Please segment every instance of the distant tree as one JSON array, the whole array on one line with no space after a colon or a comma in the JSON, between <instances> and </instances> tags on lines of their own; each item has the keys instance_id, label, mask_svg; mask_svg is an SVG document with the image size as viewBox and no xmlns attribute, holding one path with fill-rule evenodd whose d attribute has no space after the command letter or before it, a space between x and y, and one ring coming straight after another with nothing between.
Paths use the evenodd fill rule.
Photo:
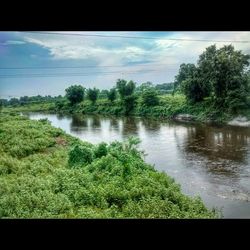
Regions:
<instances>
[{"instance_id":1,"label":"distant tree","mask_svg":"<svg viewBox=\"0 0 250 250\"><path fill-rule=\"evenodd\" d=\"M110 91L106 90L101 90L98 96L99 99L103 99L107 98L107 93Z\"/></svg>"},{"instance_id":2,"label":"distant tree","mask_svg":"<svg viewBox=\"0 0 250 250\"><path fill-rule=\"evenodd\" d=\"M116 85L116 87L117 89L123 104L125 112L125 114L129 114L133 109L135 106L136 101L136 97L134 94L134 93L136 85L133 81L126 82L128 81L122 79L118 79Z\"/></svg>"},{"instance_id":3,"label":"distant tree","mask_svg":"<svg viewBox=\"0 0 250 250\"><path fill-rule=\"evenodd\" d=\"M120 97L122 100L127 96L132 95L134 93L135 87L136 86L134 82L132 81L127 82L127 81L122 79L118 79L116 85L116 87L120 96Z\"/></svg>"},{"instance_id":4,"label":"distant tree","mask_svg":"<svg viewBox=\"0 0 250 250\"><path fill-rule=\"evenodd\" d=\"M99 91L99 89L94 88L92 89L88 89L87 94L88 99L94 104L96 101L98 97Z\"/></svg>"},{"instance_id":5,"label":"distant tree","mask_svg":"<svg viewBox=\"0 0 250 250\"><path fill-rule=\"evenodd\" d=\"M116 90L117 89L113 88L108 91L107 92L107 97L108 99L111 103L114 102L115 98L116 100Z\"/></svg>"},{"instance_id":6,"label":"distant tree","mask_svg":"<svg viewBox=\"0 0 250 250\"><path fill-rule=\"evenodd\" d=\"M155 106L159 104L159 98L155 89L154 88L151 88L144 90L142 94L142 104L146 106Z\"/></svg>"},{"instance_id":7,"label":"distant tree","mask_svg":"<svg viewBox=\"0 0 250 250\"><path fill-rule=\"evenodd\" d=\"M20 97L19 101L21 106L22 105L23 105L28 103L29 101L29 97L27 96L22 96L24 97Z\"/></svg>"},{"instance_id":8,"label":"distant tree","mask_svg":"<svg viewBox=\"0 0 250 250\"><path fill-rule=\"evenodd\" d=\"M174 89L174 83L172 82L168 83L157 84L155 87L155 88L158 92L159 94L163 94L172 93Z\"/></svg>"},{"instance_id":9,"label":"distant tree","mask_svg":"<svg viewBox=\"0 0 250 250\"><path fill-rule=\"evenodd\" d=\"M137 87L136 88L135 92L136 90L136 92L140 92L140 93L147 89L152 88L153 87L153 83L148 81L148 82L143 83Z\"/></svg>"},{"instance_id":10,"label":"distant tree","mask_svg":"<svg viewBox=\"0 0 250 250\"><path fill-rule=\"evenodd\" d=\"M19 99L17 98L11 98L9 101L9 105L14 106L20 105L19 104Z\"/></svg>"},{"instance_id":11,"label":"distant tree","mask_svg":"<svg viewBox=\"0 0 250 250\"><path fill-rule=\"evenodd\" d=\"M0 99L0 105L5 106L9 105L8 104L8 100L6 99Z\"/></svg>"},{"instance_id":12,"label":"distant tree","mask_svg":"<svg viewBox=\"0 0 250 250\"><path fill-rule=\"evenodd\" d=\"M66 92L66 97L70 102L71 104L75 104L80 102L83 101L84 98L85 88L80 85L73 85L71 86L65 90Z\"/></svg>"}]
</instances>

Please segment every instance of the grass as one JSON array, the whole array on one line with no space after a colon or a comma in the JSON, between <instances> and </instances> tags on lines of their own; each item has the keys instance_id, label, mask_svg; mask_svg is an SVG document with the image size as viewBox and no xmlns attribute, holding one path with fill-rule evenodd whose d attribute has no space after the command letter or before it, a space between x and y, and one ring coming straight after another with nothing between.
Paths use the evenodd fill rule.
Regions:
<instances>
[{"instance_id":1,"label":"grass","mask_svg":"<svg viewBox=\"0 0 250 250\"><path fill-rule=\"evenodd\" d=\"M108 145L104 143L95 145L85 142L66 134L62 130L52 127L47 120L34 121L22 116L5 113L0 113L0 218L212 218L217 217L216 213L206 208L200 198L191 198L181 193L180 186L168 175L157 171L143 160L143 153L137 149L138 140L132 137L126 143L114 142Z\"/></svg>"}]
</instances>

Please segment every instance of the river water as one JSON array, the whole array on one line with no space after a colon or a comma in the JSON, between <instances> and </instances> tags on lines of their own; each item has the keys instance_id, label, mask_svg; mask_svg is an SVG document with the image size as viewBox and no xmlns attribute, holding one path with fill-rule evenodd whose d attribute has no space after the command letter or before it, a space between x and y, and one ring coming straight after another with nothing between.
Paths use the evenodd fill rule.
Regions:
<instances>
[{"instance_id":1,"label":"river water","mask_svg":"<svg viewBox=\"0 0 250 250\"><path fill-rule=\"evenodd\" d=\"M143 118L125 117L121 118L100 116L47 114L41 113L29 113L28 116L32 119L48 118L51 122L53 126L61 128L66 132L81 139L92 143L109 142L116 140L122 141L131 136L139 137L141 140L140 148L144 150L147 155L145 158L146 162L153 164L157 170L166 172L175 179L177 183L181 184L181 188L184 193L191 196L199 195L207 206L211 208L214 207L222 211L224 218L250 218L250 128L237 127L233 126L220 126L174 122L169 122Z\"/></svg>"}]
</instances>

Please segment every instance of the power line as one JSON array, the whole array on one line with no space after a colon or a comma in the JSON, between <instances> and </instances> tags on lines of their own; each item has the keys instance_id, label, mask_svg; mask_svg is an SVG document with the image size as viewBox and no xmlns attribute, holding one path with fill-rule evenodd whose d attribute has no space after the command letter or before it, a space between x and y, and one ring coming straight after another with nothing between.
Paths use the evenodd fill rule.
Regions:
<instances>
[{"instance_id":1,"label":"power line","mask_svg":"<svg viewBox=\"0 0 250 250\"><path fill-rule=\"evenodd\" d=\"M159 70L143 70L145 71L129 72L120 71L106 72L92 72L92 74L88 73L71 73L59 74L55 73L51 74L20 74L4 75L0 75L0 78L28 78L45 77L64 77L81 76L89 76L95 74L132 74L148 73L150 72L161 71Z\"/></svg>"},{"instance_id":2,"label":"power line","mask_svg":"<svg viewBox=\"0 0 250 250\"><path fill-rule=\"evenodd\" d=\"M92 34L85 34L67 33L50 32L46 32L32 31L34 32L27 31L23 31L23 33L40 34L47 34L69 36L74 36L93 37L101 37L106 38L104 37L117 38L122 38L141 39L147 39L154 40L156 39L174 41L181 41L188 42L192 41L197 42L220 42L241 43L250 43L250 41L246 40L221 40L203 39L194 39L170 38L154 37L136 36L128 36L114 35L110 35Z\"/></svg>"},{"instance_id":3,"label":"power line","mask_svg":"<svg viewBox=\"0 0 250 250\"><path fill-rule=\"evenodd\" d=\"M94 66L95 65L80 66L52 66L48 67L40 66L34 67L8 67L0 68L0 70L10 70L15 69L13 70L20 69L66 69L85 68L110 68L130 67L138 67L143 66L143 67L147 66L151 66L166 65L177 65L175 64L140 64L136 65L130 65L124 66L112 65Z\"/></svg>"}]
</instances>

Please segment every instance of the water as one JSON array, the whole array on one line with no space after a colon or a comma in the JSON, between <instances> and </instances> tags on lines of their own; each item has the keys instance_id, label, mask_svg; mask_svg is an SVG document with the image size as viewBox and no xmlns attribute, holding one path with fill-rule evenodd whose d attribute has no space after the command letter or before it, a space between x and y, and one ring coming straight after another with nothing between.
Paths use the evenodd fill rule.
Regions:
<instances>
[{"instance_id":1,"label":"water","mask_svg":"<svg viewBox=\"0 0 250 250\"><path fill-rule=\"evenodd\" d=\"M138 136L141 140L140 148L144 150L148 155L144 158L147 162L152 164L160 171L166 171L170 176L174 177L177 183L181 184L182 191L186 194L192 196L199 195L208 207L215 207L221 210L225 218L250 218L250 128L237 127L233 126L216 126L208 125L158 121L151 119L126 117L122 118L106 117L102 116L70 115L49 114L37 113L28 113L30 119L36 119L47 118L51 121L53 126L61 128L66 132L81 139L92 143L109 142L116 140L122 141L130 136Z\"/></svg>"}]
</instances>

